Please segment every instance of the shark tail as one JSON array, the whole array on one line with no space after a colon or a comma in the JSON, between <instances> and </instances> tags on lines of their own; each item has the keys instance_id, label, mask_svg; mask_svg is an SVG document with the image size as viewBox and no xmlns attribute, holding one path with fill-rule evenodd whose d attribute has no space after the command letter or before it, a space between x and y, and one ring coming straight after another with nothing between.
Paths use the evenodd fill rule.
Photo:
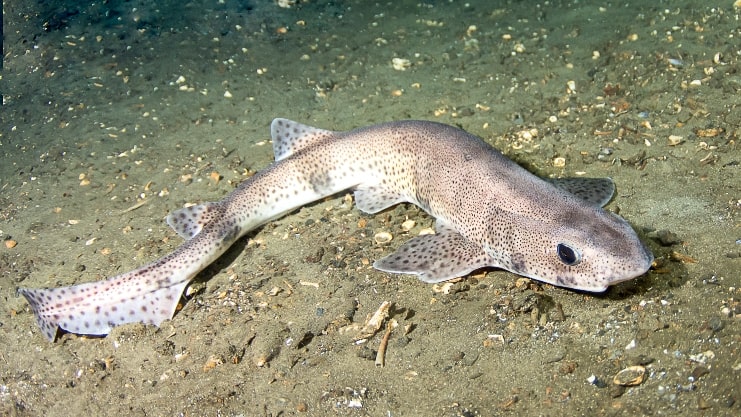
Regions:
<instances>
[{"instance_id":1,"label":"shark tail","mask_svg":"<svg viewBox=\"0 0 741 417\"><path fill-rule=\"evenodd\" d=\"M106 335L111 331L112 327L128 323L140 322L146 324L160 325L163 321L172 318L179 300L188 280L167 286L144 288L131 285L136 270L107 280L51 289L32 289L22 288L17 291L26 298L43 333L48 340L54 342L59 328L69 332L88 335Z\"/></svg>"}]
</instances>

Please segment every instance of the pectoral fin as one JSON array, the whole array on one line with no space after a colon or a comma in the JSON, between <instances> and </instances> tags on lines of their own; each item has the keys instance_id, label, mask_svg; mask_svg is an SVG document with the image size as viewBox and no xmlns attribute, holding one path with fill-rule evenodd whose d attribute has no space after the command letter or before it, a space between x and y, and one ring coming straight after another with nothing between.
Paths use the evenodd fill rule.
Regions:
<instances>
[{"instance_id":1,"label":"pectoral fin","mask_svg":"<svg viewBox=\"0 0 741 417\"><path fill-rule=\"evenodd\" d=\"M453 229L438 226L438 233L429 235L418 236L406 242L394 253L376 261L373 266L377 269L386 272L418 275L420 280L430 283L440 282L466 275L475 270L483 267L494 266L495 262L486 254L481 246L470 241Z\"/></svg>"}]
</instances>

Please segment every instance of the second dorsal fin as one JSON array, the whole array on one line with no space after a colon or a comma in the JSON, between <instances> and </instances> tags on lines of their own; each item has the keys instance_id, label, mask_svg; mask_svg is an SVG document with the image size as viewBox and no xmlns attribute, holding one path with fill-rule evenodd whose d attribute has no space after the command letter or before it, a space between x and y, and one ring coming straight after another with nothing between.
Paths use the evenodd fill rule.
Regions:
<instances>
[{"instance_id":1,"label":"second dorsal fin","mask_svg":"<svg viewBox=\"0 0 741 417\"><path fill-rule=\"evenodd\" d=\"M271 134L275 159L277 161L284 159L303 149L332 137L338 133L336 132L317 128L286 119L280 118L275 118L271 124Z\"/></svg>"}]
</instances>

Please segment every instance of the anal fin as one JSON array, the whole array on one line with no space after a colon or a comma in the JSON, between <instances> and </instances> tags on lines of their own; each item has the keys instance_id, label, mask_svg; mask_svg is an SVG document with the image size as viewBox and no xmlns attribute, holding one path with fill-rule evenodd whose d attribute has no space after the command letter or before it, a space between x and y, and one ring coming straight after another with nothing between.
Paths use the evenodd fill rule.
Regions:
<instances>
[{"instance_id":1,"label":"anal fin","mask_svg":"<svg viewBox=\"0 0 741 417\"><path fill-rule=\"evenodd\" d=\"M382 189L381 187L372 186L368 187L359 187L354 191L355 202L358 209L366 213L374 214L394 205L407 201L404 197L397 192L390 190Z\"/></svg>"}]
</instances>

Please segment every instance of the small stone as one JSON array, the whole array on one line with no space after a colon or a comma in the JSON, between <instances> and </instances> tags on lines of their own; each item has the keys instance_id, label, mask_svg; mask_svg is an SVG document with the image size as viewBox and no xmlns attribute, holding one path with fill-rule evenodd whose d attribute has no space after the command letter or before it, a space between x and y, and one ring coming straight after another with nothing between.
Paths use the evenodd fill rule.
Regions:
<instances>
[{"instance_id":1,"label":"small stone","mask_svg":"<svg viewBox=\"0 0 741 417\"><path fill-rule=\"evenodd\" d=\"M711 406L709 402L702 397L699 397L698 400L698 408L701 410L705 410L711 408Z\"/></svg>"},{"instance_id":2,"label":"small stone","mask_svg":"<svg viewBox=\"0 0 741 417\"><path fill-rule=\"evenodd\" d=\"M712 317L708 322L708 326L713 332L717 332L723 329L724 327L723 320L720 318L716 316L717 317Z\"/></svg>"},{"instance_id":3,"label":"small stone","mask_svg":"<svg viewBox=\"0 0 741 417\"><path fill-rule=\"evenodd\" d=\"M703 376L709 373L709 369L703 366L698 366L692 371L691 375L695 382L696 381Z\"/></svg>"},{"instance_id":4,"label":"small stone","mask_svg":"<svg viewBox=\"0 0 741 417\"><path fill-rule=\"evenodd\" d=\"M6 248L11 249L17 246L17 241L10 239L6 240L4 242Z\"/></svg>"},{"instance_id":5,"label":"small stone","mask_svg":"<svg viewBox=\"0 0 741 417\"><path fill-rule=\"evenodd\" d=\"M644 366L648 365L654 362L655 360L654 358L646 355L640 354L639 355L631 359L631 361L630 361L633 365Z\"/></svg>"},{"instance_id":6,"label":"small stone","mask_svg":"<svg viewBox=\"0 0 741 417\"><path fill-rule=\"evenodd\" d=\"M670 246L681 243L681 239L673 232L664 229L656 232L656 237L659 242L662 246Z\"/></svg>"},{"instance_id":7,"label":"small stone","mask_svg":"<svg viewBox=\"0 0 741 417\"><path fill-rule=\"evenodd\" d=\"M614 384L610 386L609 392L611 397L613 398L617 398L621 396L625 393L626 389L626 387L621 385L614 385Z\"/></svg>"},{"instance_id":8,"label":"small stone","mask_svg":"<svg viewBox=\"0 0 741 417\"><path fill-rule=\"evenodd\" d=\"M357 357L373 361L375 358L377 354L377 352L369 347L364 345L361 349L357 351Z\"/></svg>"},{"instance_id":9,"label":"small stone","mask_svg":"<svg viewBox=\"0 0 741 417\"><path fill-rule=\"evenodd\" d=\"M571 361L566 361L559 366L559 373L563 375L566 375L571 374L575 372L578 366L577 362Z\"/></svg>"}]
</instances>

